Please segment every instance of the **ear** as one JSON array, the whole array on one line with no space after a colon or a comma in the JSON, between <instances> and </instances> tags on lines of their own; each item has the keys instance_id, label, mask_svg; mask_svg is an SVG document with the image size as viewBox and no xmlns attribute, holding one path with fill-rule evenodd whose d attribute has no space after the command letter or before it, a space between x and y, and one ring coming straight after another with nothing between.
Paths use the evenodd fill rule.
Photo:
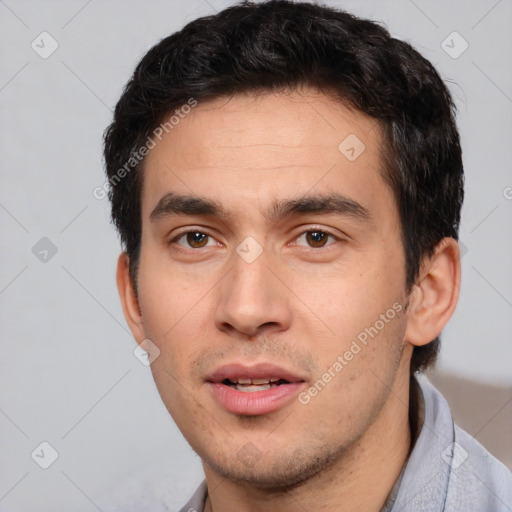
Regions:
<instances>
[{"instance_id":1,"label":"ear","mask_svg":"<svg viewBox=\"0 0 512 512\"><path fill-rule=\"evenodd\" d=\"M125 251L118 258L116 278L118 290L125 318L135 339L140 344L146 338L139 304L133 286L129 271L129 258Z\"/></svg>"},{"instance_id":2,"label":"ear","mask_svg":"<svg viewBox=\"0 0 512 512\"><path fill-rule=\"evenodd\" d=\"M405 338L410 343L415 346L425 345L434 340L441 332L454 312L459 296L461 271L459 246L455 239L446 237L439 242L432 257L423 259L418 279L410 295L409 315Z\"/></svg>"}]
</instances>

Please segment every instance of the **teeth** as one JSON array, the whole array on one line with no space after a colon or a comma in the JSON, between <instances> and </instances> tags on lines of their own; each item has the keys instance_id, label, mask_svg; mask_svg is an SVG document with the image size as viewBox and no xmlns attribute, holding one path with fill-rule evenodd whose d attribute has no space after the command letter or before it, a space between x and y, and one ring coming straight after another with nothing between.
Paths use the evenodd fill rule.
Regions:
<instances>
[{"instance_id":1,"label":"teeth","mask_svg":"<svg viewBox=\"0 0 512 512\"><path fill-rule=\"evenodd\" d=\"M258 379L252 379L252 384L256 385L267 384L269 383L270 379L266 378L262 378ZM240 384L240 379L239 382Z\"/></svg>"},{"instance_id":2,"label":"teeth","mask_svg":"<svg viewBox=\"0 0 512 512\"><path fill-rule=\"evenodd\" d=\"M277 378L257 378L253 379L249 378L236 378L232 379L227 379L234 384L249 385L260 385L267 384L275 382L277 382L281 379Z\"/></svg>"},{"instance_id":3,"label":"teeth","mask_svg":"<svg viewBox=\"0 0 512 512\"><path fill-rule=\"evenodd\" d=\"M271 388L271 386L268 382L267 384L261 385L239 385L241 384L236 385L235 389L239 391L247 392L251 392L262 391L267 390Z\"/></svg>"}]
</instances>

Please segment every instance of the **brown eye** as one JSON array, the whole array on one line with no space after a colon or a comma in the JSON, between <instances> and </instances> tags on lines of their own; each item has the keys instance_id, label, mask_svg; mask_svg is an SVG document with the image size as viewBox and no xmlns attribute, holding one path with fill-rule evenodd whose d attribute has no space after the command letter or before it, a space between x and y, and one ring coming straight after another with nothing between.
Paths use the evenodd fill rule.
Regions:
<instances>
[{"instance_id":1,"label":"brown eye","mask_svg":"<svg viewBox=\"0 0 512 512\"><path fill-rule=\"evenodd\" d=\"M309 231L306 235L306 240L309 245L313 247L324 247L328 239L329 234L319 231Z\"/></svg>"},{"instance_id":2,"label":"brown eye","mask_svg":"<svg viewBox=\"0 0 512 512\"><path fill-rule=\"evenodd\" d=\"M296 244L300 245L308 244L307 245L312 248L322 248L327 246L338 240L335 236L323 231L317 230L304 231L296 240ZM331 240L329 243L329 238Z\"/></svg>"},{"instance_id":3,"label":"brown eye","mask_svg":"<svg viewBox=\"0 0 512 512\"><path fill-rule=\"evenodd\" d=\"M190 247L195 248L200 248L206 246L208 241L209 235L199 232L188 232L186 235L186 240Z\"/></svg>"}]
</instances>

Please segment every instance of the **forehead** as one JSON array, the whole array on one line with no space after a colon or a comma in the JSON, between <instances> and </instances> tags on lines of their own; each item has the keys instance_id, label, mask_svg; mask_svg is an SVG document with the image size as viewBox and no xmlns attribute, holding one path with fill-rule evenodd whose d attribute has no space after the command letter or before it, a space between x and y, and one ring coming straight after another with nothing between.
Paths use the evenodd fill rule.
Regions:
<instances>
[{"instance_id":1,"label":"forehead","mask_svg":"<svg viewBox=\"0 0 512 512\"><path fill-rule=\"evenodd\" d=\"M277 199L296 197L312 192L318 193L337 192L370 206L381 195L391 195L382 177L383 167L381 161L381 131L376 121L362 113L349 108L339 101L312 90L304 90L278 94L240 95L199 103L163 136L145 158L142 203L142 215L146 220L157 202L167 191L203 197L214 197L228 208L245 210L256 204L263 208Z\"/></svg>"}]
</instances>

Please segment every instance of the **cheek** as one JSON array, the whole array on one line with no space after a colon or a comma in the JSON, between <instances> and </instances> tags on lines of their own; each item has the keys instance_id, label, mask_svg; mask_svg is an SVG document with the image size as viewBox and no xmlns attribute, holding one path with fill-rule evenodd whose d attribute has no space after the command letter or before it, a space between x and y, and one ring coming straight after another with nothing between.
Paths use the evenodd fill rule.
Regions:
<instances>
[{"instance_id":1,"label":"cheek","mask_svg":"<svg viewBox=\"0 0 512 512\"><path fill-rule=\"evenodd\" d=\"M355 337L348 340L336 340L336 348L324 346L322 361L324 366L316 376L310 387L302 397L305 410L305 421L316 418L310 429L318 434L334 435L341 440L355 440L366 428L388 399L399 365L403 346L402 341L405 330L405 322L403 316L397 316L380 330L362 331L366 335L364 344Z\"/></svg>"},{"instance_id":2,"label":"cheek","mask_svg":"<svg viewBox=\"0 0 512 512\"><path fill-rule=\"evenodd\" d=\"M139 301L147 336L155 342L164 340L185 321L190 324L189 316L194 315L194 311L200 303L204 292L203 286L195 279L185 273L181 269L173 267L168 260L164 251L155 247L150 246L141 251L141 258L139 268Z\"/></svg>"},{"instance_id":3,"label":"cheek","mask_svg":"<svg viewBox=\"0 0 512 512\"><path fill-rule=\"evenodd\" d=\"M163 274L156 271L157 267L153 266L150 271L143 271L144 276L140 281L142 285L139 292L139 298L146 337L156 344L160 353L151 366L155 382L166 405L174 410L178 400L182 406L188 395L178 388L185 385L188 390L194 383L190 379L194 362L204 348L208 335L208 324L212 322L207 298L203 287L193 285L178 274Z\"/></svg>"},{"instance_id":4,"label":"cheek","mask_svg":"<svg viewBox=\"0 0 512 512\"><path fill-rule=\"evenodd\" d=\"M329 407L329 403L340 403L340 410L349 411L354 415L365 415L387 392L392 383L401 355L406 325L404 290L401 277L404 271L399 254L382 251L377 258L376 253L362 255L359 268L340 268L328 275L316 276L314 281L304 277L302 289L297 293L316 315L308 314L308 321L300 320L302 331L313 341L315 353L319 360L319 372L316 376L317 390L313 390L314 400L323 407ZM392 266L387 261L394 261Z\"/></svg>"},{"instance_id":5,"label":"cheek","mask_svg":"<svg viewBox=\"0 0 512 512\"><path fill-rule=\"evenodd\" d=\"M367 253L362 254L351 263L345 263L335 266L327 272L322 272L295 274L291 286L304 305L299 304L301 311L305 307L304 315L299 315L296 319L302 327L310 330L310 336L314 336L322 346L330 346L335 350L342 351L347 344L378 322L378 331L382 330L381 315L385 315L385 320L393 320L396 315L396 308L403 307L404 289L400 276L404 274L400 259L396 262L396 255L386 254L385 256ZM387 262L395 260L392 266Z\"/></svg>"}]
</instances>

